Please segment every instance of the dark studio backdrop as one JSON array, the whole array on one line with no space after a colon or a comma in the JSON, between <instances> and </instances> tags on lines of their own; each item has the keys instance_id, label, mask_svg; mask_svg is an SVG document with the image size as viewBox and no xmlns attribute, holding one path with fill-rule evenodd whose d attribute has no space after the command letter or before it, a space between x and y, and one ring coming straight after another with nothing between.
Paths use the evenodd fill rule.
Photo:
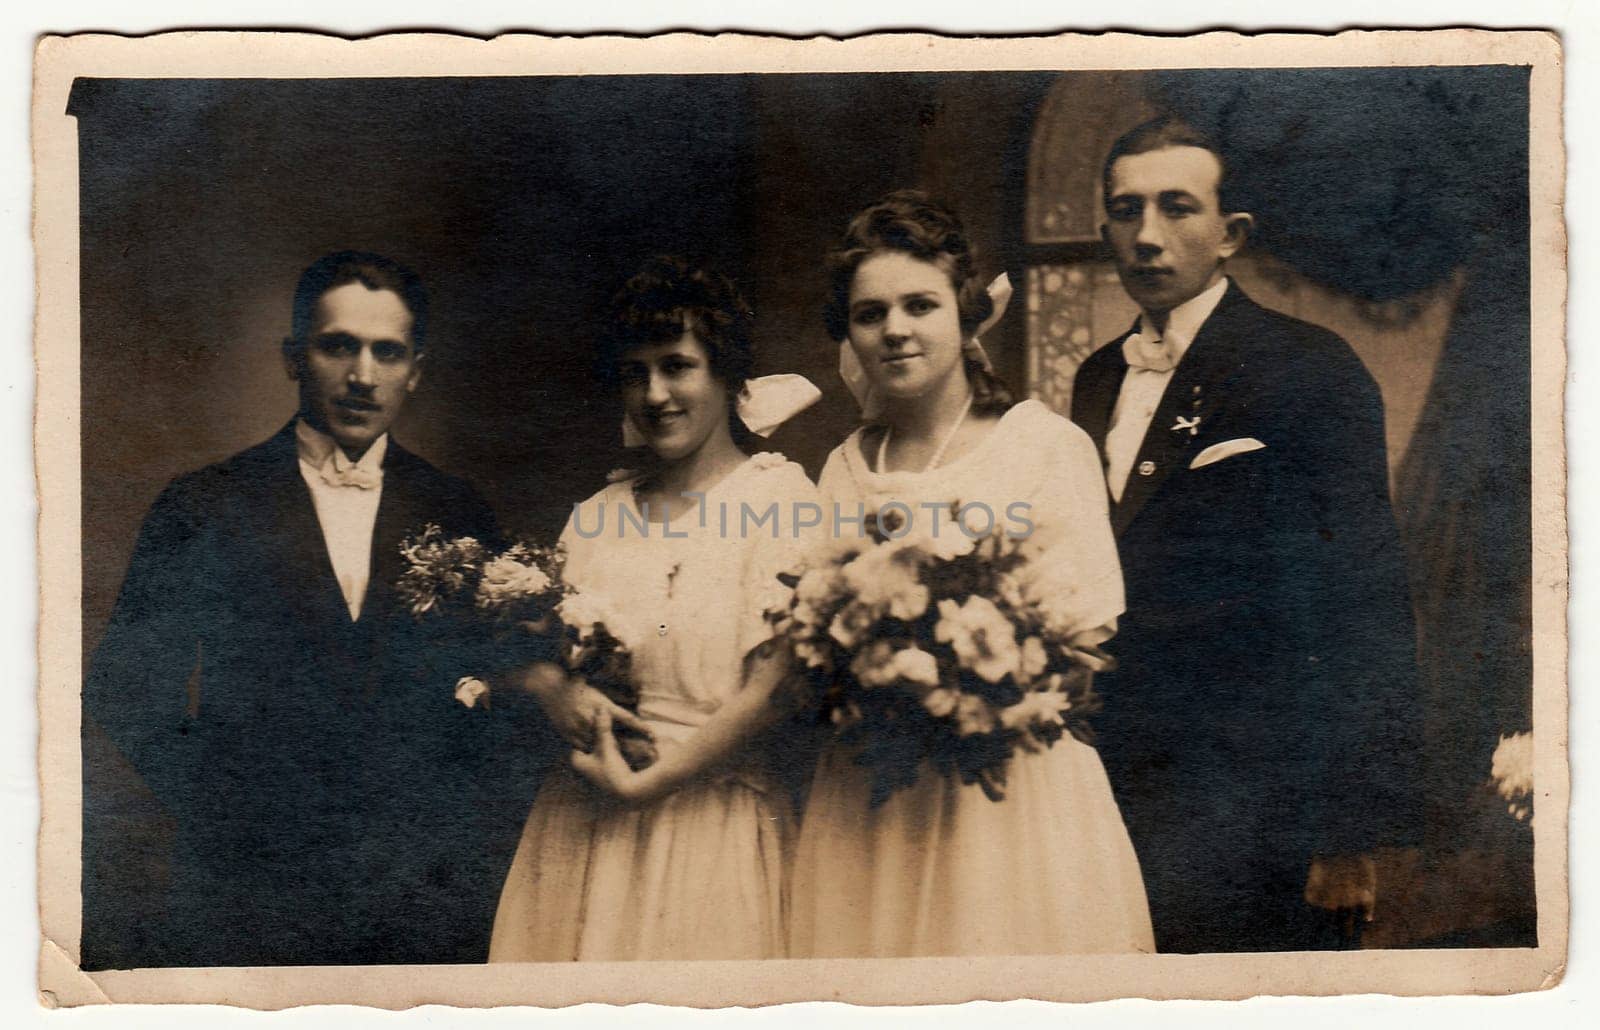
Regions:
<instances>
[{"instance_id":1,"label":"dark studio backdrop","mask_svg":"<svg viewBox=\"0 0 1600 1030\"><path fill-rule=\"evenodd\" d=\"M144 512L168 479L263 440L292 416L296 394L277 353L300 269L329 249L376 249L415 267L429 286L434 310L423 380L395 435L441 467L474 480L509 528L547 538L621 459L618 409L589 386L589 358L604 300L647 255L671 251L718 266L740 282L757 314L758 372L801 371L823 388L825 399L771 440L813 473L856 420L821 323L824 255L854 210L891 188L918 184L951 200L968 222L987 276L1008 269L1020 286L1011 314L985 340L1003 376L1025 393L1029 367L1026 270L1063 257L1025 231L1035 140L1063 140L1092 180L1105 144L1132 108L1105 109L1116 96L1185 114L1223 133L1260 228L1253 249L1261 264L1369 321L1376 344L1358 348L1379 380L1399 431L1390 433L1396 509L1411 554L1429 723L1431 847L1442 855L1505 851L1505 841L1465 816L1467 789L1485 778L1495 735L1529 725L1529 565L1527 74L1522 68L1126 73L1113 85L1098 72L287 80L79 80L70 106L80 126L84 657L98 644ZM85 855L85 881L108 885L107 923L137 921L159 904L164 817L91 725L85 728L85 792L101 799L119 834ZM1523 919L1527 887L1520 865L1496 873L1493 923ZM1082 98L1083 124L1043 134L1040 113L1065 92ZM1443 314L1425 347L1382 343L1404 339L1423 308ZM1394 940L1433 941L1460 928L1428 926ZM1104 261L1091 243L1079 243L1068 258Z\"/></svg>"}]
</instances>

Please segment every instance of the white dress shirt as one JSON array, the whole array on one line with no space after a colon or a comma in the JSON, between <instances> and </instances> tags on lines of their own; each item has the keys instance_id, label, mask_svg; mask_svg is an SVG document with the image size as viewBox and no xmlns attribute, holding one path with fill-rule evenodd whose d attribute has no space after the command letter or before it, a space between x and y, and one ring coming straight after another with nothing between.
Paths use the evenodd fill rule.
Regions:
<instances>
[{"instance_id":1,"label":"white dress shirt","mask_svg":"<svg viewBox=\"0 0 1600 1030\"><path fill-rule=\"evenodd\" d=\"M352 462L332 438L299 420L295 425L301 476L309 487L329 558L352 621L359 620L370 576L372 539L382 491L383 459L387 446L387 433L377 438L358 462Z\"/></svg>"},{"instance_id":2,"label":"white dress shirt","mask_svg":"<svg viewBox=\"0 0 1600 1030\"><path fill-rule=\"evenodd\" d=\"M1130 365L1121 387L1106 440L1107 482L1114 499L1120 501L1140 447L1175 369L1200 329L1226 292L1228 281L1225 276L1217 284L1173 309L1169 314L1165 334L1157 332L1147 315L1141 315L1140 330L1124 342L1124 353L1131 355L1141 349L1147 352L1164 350L1173 366L1161 371Z\"/></svg>"}]
</instances>

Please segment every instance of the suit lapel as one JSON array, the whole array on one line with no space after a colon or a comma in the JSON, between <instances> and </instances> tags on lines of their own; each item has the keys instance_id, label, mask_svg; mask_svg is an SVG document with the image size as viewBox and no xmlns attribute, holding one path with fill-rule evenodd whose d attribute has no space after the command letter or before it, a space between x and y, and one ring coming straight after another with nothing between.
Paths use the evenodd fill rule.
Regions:
<instances>
[{"instance_id":1,"label":"suit lapel","mask_svg":"<svg viewBox=\"0 0 1600 1030\"><path fill-rule=\"evenodd\" d=\"M1196 336L1169 381L1146 432L1125 485L1121 501L1112 506L1112 529L1119 538L1172 473L1190 462L1196 434L1179 424L1181 419L1203 418L1210 405L1209 393L1237 364L1235 357L1235 334L1231 328L1238 305L1246 299L1231 282L1226 293Z\"/></svg>"},{"instance_id":2,"label":"suit lapel","mask_svg":"<svg viewBox=\"0 0 1600 1030\"><path fill-rule=\"evenodd\" d=\"M266 487L266 507L272 512L266 529L284 560L285 571L295 577L300 587L293 594L311 599L318 623L343 628L352 625L346 601L337 578L309 488L300 473L292 423L286 437L286 454L274 453L270 468L263 470L262 481ZM421 528L423 511L409 474L414 459L391 439L384 460L385 475L370 546L368 583L357 625L368 624L392 598L392 585L402 572L399 548L405 536Z\"/></svg>"},{"instance_id":3,"label":"suit lapel","mask_svg":"<svg viewBox=\"0 0 1600 1030\"><path fill-rule=\"evenodd\" d=\"M406 537L419 531L430 515L437 521L439 513L429 513L424 499L418 496L412 466L416 459L401 448L391 436L384 462L384 482L373 533L367 593L363 603L361 621L379 617L393 607L393 588L403 571L400 548Z\"/></svg>"},{"instance_id":4,"label":"suit lapel","mask_svg":"<svg viewBox=\"0 0 1600 1030\"><path fill-rule=\"evenodd\" d=\"M266 516L262 531L272 551L279 556L278 569L285 578L284 597L301 599L306 620L322 632L350 621L308 486L300 473L292 423L268 446L258 480L264 488L261 509Z\"/></svg>"}]
</instances>

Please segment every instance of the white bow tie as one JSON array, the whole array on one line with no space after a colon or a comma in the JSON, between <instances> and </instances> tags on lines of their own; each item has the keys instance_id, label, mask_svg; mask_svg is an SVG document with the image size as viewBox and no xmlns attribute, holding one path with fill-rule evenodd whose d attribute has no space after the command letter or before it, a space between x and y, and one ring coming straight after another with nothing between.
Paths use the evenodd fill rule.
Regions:
<instances>
[{"instance_id":1,"label":"white bow tie","mask_svg":"<svg viewBox=\"0 0 1600 1030\"><path fill-rule=\"evenodd\" d=\"M1130 368L1141 369L1162 373L1171 372L1179 362L1166 338L1148 338L1144 332L1136 332L1128 337L1123 346L1124 356Z\"/></svg>"},{"instance_id":2,"label":"white bow tie","mask_svg":"<svg viewBox=\"0 0 1600 1030\"><path fill-rule=\"evenodd\" d=\"M336 487L347 487L369 490L379 488L382 483L382 469L370 469L351 462L341 454L337 452L319 468L319 476L326 484Z\"/></svg>"}]
</instances>

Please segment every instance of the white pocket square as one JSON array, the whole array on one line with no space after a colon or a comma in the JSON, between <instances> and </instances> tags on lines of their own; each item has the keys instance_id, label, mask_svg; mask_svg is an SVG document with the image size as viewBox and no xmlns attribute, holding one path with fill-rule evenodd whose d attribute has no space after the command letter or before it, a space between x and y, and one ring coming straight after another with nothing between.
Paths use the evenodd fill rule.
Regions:
<instances>
[{"instance_id":1,"label":"white pocket square","mask_svg":"<svg viewBox=\"0 0 1600 1030\"><path fill-rule=\"evenodd\" d=\"M1189 467L1192 471L1237 455L1263 449L1267 445L1254 438L1237 438L1208 446L1193 459Z\"/></svg>"}]
</instances>

